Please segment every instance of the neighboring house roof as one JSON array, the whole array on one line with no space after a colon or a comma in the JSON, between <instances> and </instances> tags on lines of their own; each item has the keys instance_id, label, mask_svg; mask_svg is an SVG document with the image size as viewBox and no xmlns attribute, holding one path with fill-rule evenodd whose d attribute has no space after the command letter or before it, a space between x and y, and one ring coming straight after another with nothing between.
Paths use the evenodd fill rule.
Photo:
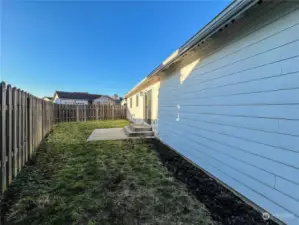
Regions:
<instances>
[{"instance_id":1,"label":"neighboring house roof","mask_svg":"<svg viewBox=\"0 0 299 225\"><path fill-rule=\"evenodd\" d=\"M43 99L47 99L51 101L53 98L52 97L44 96Z\"/></svg>"},{"instance_id":2,"label":"neighboring house roof","mask_svg":"<svg viewBox=\"0 0 299 225\"><path fill-rule=\"evenodd\" d=\"M94 94L90 94L87 92L71 92L57 91L54 93L54 97L56 93L57 94L58 98L68 99L85 100L94 100L103 97L107 97L113 100L110 96L104 95Z\"/></svg>"},{"instance_id":3,"label":"neighboring house roof","mask_svg":"<svg viewBox=\"0 0 299 225\"><path fill-rule=\"evenodd\" d=\"M132 89L125 95L125 99L129 97L133 94L136 93L136 89L142 85L149 82L152 78L158 75L159 73L168 68L174 63L179 61L198 46L198 44L203 42L214 34L220 30L224 29L230 23L236 19L242 14L253 6L261 1L255 0L250 1L246 0L235 0L231 3L221 12L212 20L204 27L173 53L156 68L147 76Z\"/></svg>"}]
</instances>

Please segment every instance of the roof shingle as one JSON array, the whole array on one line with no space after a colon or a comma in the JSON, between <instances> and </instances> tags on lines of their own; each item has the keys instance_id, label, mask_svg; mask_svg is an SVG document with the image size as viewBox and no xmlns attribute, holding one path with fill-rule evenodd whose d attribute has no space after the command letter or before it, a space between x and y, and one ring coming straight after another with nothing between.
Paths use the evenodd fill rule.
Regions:
<instances>
[{"instance_id":1,"label":"roof shingle","mask_svg":"<svg viewBox=\"0 0 299 225\"><path fill-rule=\"evenodd\" d=\"M69 99L73 99L88 100L93 100L101 97L106 95L90 94L87 92L70 92L56 91L56 95L57 94L59 98ZM105 97L109 97L109 98L111 97L107 96Z\"/></svg>"}]
</instances>

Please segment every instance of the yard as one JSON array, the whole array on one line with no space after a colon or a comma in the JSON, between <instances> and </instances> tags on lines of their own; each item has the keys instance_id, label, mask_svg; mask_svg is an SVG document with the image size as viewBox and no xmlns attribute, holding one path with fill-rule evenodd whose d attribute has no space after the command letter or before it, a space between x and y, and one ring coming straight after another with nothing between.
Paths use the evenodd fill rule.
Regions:
<instances>
[{"instance_id":1,"label":"yard","mask_svg":"<svg viewBox=\"0 0 299 225\"><path fill-rule=\"evenodd\" d=\"M2 215L9 224L71 224L132 225L136 224L161 225L215 224L206 208L192 195L188 191L184 184L175 179L162 164L156 152L152 150L152 146L141 140L86 142L87 138L95 128L123 127L129 123L124 120L117 120L113 121L93 121L82 123L71 122L67 123L61 123L55 126L52 133L45 139L33 160L28 163L9 188L3 200L2 207Z\"/></svg>"}]
</instances>

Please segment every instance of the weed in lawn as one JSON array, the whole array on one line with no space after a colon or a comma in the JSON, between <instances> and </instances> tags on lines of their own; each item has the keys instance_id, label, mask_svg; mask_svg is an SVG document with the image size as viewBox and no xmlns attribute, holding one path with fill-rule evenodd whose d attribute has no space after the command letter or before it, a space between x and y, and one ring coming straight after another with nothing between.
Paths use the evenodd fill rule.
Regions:
<instances>
[{"instance_id":1,"label":"weed in lawn","mask_svg":"<svg viewBox=\"0 0 299 225\"><path fill-rule=\"evenodd\" d=\"M207 224L214 224L210 216L202 204L190 195L183 184L175 180L161 164L155 152L145 143L140 140L85 142L94 128L123 127L129 123L125 121L94 121L83 123L62 123L57 125L38 151L35 159L28 165L24 169L13 183L6 194L2 208L2 215L6 215L7 221L14 224L82 224L121 225L148 224L152 225Z\"/></svg>"}]
</instances>

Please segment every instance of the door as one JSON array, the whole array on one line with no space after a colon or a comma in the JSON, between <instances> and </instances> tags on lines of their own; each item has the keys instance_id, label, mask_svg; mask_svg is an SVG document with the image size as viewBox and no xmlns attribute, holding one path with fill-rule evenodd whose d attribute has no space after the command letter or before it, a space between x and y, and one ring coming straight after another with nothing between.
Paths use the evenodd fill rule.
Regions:
<instances>
[{"instance_id":1,"label":"door","mask_svg":"<svg viewBox=\"0 0 299 225\"><path fill-rule=\"evenodd\" d=\"M150 90L146 92L144 96L144 122L148 123L146 124L151 124L151 113L152 105L151 107L152 99L152 91Z\"/></svg>"}]
</instances>

